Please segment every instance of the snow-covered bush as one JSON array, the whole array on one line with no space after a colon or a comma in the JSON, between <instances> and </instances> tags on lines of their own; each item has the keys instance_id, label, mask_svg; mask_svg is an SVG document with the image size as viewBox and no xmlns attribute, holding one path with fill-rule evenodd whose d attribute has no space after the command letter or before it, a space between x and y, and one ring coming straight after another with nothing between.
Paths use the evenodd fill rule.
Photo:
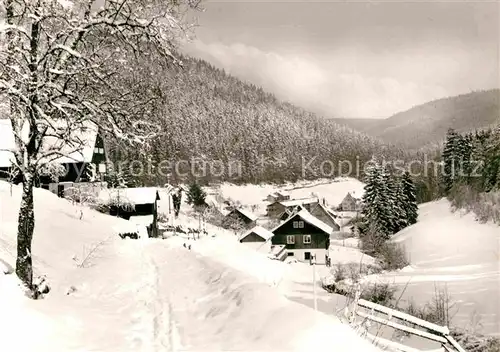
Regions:
<instances>
[{"instance_id":1,"label":"snow-covered bush","mask_svg":"<svg viewBox=\"0 0 500 352\"><path fill-rule=\"evenodd\" d=\"M32 292L34 300L35 299L41 299L47 294L50 292L50 287L47 281L45 276L41 276L36 278L33 280L33 288Z\"/></svg>"},{"instance_id":2,"label":"snow-covered bush","mask_svg":"<svg viewBox=\"0 0 500 352\"><path fill-rule=\"evenodd\" d=\"M139 237L139 236L138 232L125 232L121 233L118 233L119 237L123 239L127 238L134 239L138 239Z\"/></svg>"}]
</instances>

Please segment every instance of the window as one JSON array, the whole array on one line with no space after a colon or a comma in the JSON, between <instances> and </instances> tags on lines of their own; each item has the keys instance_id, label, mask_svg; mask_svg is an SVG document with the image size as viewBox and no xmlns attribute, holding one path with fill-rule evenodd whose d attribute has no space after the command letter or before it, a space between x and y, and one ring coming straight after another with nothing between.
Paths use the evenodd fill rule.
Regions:
<instances>
[{"instance_id":1,"label":"window","mask_svg":"<svg viewBox=\"0 0 500 352\"><path fill-rule=\"evenodd\" d=\"M303 243L306 244L310 244L311 242L311 235L303 235Z\"/></svg>"},{"instance_id":2,"label":"window","mask_svg":"<svg viewBox=\"0 0 500 352\"><path fill-rule=\"evenodd\" d=\"M305 252L304 255L304 260L310 260L311 258L311 253L309 252Z\"/></svg>"},{"instance_id":3,"label":"window","mask_svg":"<svg viewBox=\"0 0 500 352\"><path fill-rule=\"evenodd\" d=\"M104 154L104 148L98 148L100 154Z\"/></svg>"},{"instance_id":4,"label":"window","mask_svg":"<svg viewBox=\"0 0 500 352\"><path fill-rule=\"evenodd\" d=\"M287 235L286 241L287 239L287 244L295 244L295 236L293 235Z\"/></svg>"},{"instance_id":5,"label":"window","mask_svg":"<svg viewBox=\"0 0 500 352\"><path fill-rule=\"evenodd\" d=\"M294 256L294 252L287 252L287 256Z\"/></svg>"},{"instance_id":6,"label":"window","mask_svg":"<svg viewBox=\"0 0 500 352\"><path fill-rule=\"evenodd\" d=\"M99 149L100 148L96 147L94 149L94 154L99 154Z\"/></svg>"},{"instance_id":7,"label":"window","mask_svg":"<svg viewBox=\"0 0 500 352\"><path fill-rule=\"evenodd\" d=\"M293 224L293 228L304 228L304 221L294 221Z\"/></svg>"},{"instance_id":8,"label":"window","mask_svg":"<svg viewBox=\"0 0 500 352\"><path fill-rule=\"evenodd\" d=\"M106 164L102 163L100 163L99 166L99 173L105 173L106 171Z\"/></svg>"}]
</instances>

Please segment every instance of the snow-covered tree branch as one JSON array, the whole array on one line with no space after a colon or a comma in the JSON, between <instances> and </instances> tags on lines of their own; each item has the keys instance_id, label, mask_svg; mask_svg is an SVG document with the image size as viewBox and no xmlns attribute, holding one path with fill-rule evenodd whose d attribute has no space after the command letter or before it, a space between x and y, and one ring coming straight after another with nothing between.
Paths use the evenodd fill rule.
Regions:
<instances>
[{"instance_id":1,"label":"snow-covered tree branch","mask_svg":"<svg viewBox=\"0 0 500 352\"><path fill-rule=\"evenodd\" d=\"M104 0L2 0L0 31L1 44L0 59L0 101L6 101L16 145L14 164L23 182L23 196L19 213L17 275L31 288L32 282L31 243L34 227L33 198L32 192L36 176L45 165L81 149L83 141L78 138L80 132L90 125L127 142L144 144L158 132L156 126L148 122L147 116L154 103L154 96L150 96L139 87L127 84L127 77L136 74L137 67L142 74L147 73L148 62L159 61L166 65L177 63L174 53L177 40L186 35L190 27L183 19L187 11L198 7L199 3L188 0Z\"/></svg>"}]
</instances>

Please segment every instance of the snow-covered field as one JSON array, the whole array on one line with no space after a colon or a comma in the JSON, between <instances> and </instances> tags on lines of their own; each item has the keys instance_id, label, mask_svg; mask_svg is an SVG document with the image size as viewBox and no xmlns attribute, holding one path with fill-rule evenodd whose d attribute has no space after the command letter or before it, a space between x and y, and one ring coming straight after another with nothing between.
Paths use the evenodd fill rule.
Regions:
<instances>
[{"instance_id":1,"label":"snow-covered field","mask_svg":"<svg viewBox=\"0 0 500 352\"><path fill-rule=\"evenodd\" d=\"M192 251L182 247L187 240L179 236L163 240L122 240L114 234L114 228L125 225L123 220L103 215L86 209L80 221L78 208L46 191L36 189L35 196L36 228L33 249L36 272L46 274L52 290L43 300L31 301L23 296L13 275L0 274L0 351L18 352L31 351L224 351L262 351L291 350L300 351L323 350L326 345L338 351L375 351L374 347L356 335L354 331L333 317L317 313L306 306L285 298L293 291L298 297L302 294L289 285L297 276L308 282L311 268L302 264L303 273L290 265L268 259L236 242L233 234L208 227L209 235L197 241L190 240ZM14 186L12 197L6 183L0 181L0 259L10 265L14 265L16 223L20 189ZM86 258L83 266L78 266Z\"/></svg>"},{"instance_id":2,"label":"snow-covered field","mask_svg":"<svg viewBox=\"0 0 500 352\"><path fill-rule=\"evenodd\" d=\"M452 309L452 313L456 311L453 322L457 327L468 327L472 324L481 331L490 334L500 334L500 298L500 227L492 224L479 224L472 214L451 213L449 203L445 199L421 205L419 213L419 222L395 235L394 241L404 245L412 265L396 273L372 277L373 282L379 280L397 283L401 287L407 286L402 300L412 299L417 303L423 304L432 300L436 288L446 289L451 297L451 302L456 302L456 306Z\"/></svg>"},{"instance_id":3,"label":"snow-covered field","mask_svg":"<svg viewBox=\"0 0 500 352\"><path fill-rule=\"evenodd\" d=\"M219 192L222 197L226 199L230 199L246 207L257 206L257 211L259 215L264 215L267 203L265 199L270 194L278 190L287 191L290 195L291 199L308 198L314 194L320 198L325 198L326 202L329 207L337 207L349 191L357 196L362 196L364 184L356 179L350 178L337 178L333 180L329 179L321 179L313 181L304 181L296 183L288 183L281 185L266 184L256 185L236 185L228 183L223 183L214 191Z\"/></svg>"}]
</instances>

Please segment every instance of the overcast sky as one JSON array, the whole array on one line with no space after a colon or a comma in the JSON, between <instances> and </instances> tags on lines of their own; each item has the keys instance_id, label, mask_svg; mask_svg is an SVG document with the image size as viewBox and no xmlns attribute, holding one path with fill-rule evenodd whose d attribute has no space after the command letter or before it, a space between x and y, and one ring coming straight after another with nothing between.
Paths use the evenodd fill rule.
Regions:
<instances>
[{"instance_id":1,"label":"overcast sky","mask_svg":"<svg viewBox=\"0 0 500 352\"><path fill-rule=\"evenodd\" d=\"M281 98L328 116L375 118L386 117L430 100L480 89L498 88L499 82L499 1L441 1L437 2L423 1L348 2L328 1L208 1L204 2L205 12L198 14L199 26L196 31L196 39L184 48L189 54L203 58L234 75L259 85Z\"/></svg>"}]
</instances>

